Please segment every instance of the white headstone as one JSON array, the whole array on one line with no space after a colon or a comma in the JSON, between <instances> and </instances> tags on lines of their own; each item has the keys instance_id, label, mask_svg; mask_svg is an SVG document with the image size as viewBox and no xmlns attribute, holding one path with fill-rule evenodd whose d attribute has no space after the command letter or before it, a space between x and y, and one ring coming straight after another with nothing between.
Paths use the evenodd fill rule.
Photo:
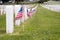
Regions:
<instances>
[{"instance_id":1,"label":"white headstone","mask_svg":"<svg viewBox=\"0 0 60 40\"><path fill-rule=\"evenodd\" d=\"M29 0L32 1L34 0Z\"/></svg>"},{"instance_id":2,"label":"white headstone","mask_svg":"<svg viewBox=\"0 0 60 40\"><path fill-rule=\"evenodd\" d=\"M4 4L3 7L3 9L4 13L3 11L4 15L6 13L5 10L6 6Z\"/></svg>"},{"instance_id":3,"label":"white headstone","mask_svg":"<svg viewBox=\"0 0 60 40\"><path fill-rule=\"evenodd\" d=\"M28 19L27 10L28 9L26 4L25 6L24 4L24 19L27 20Z\"/></svg>"},{"instance_id":4,"label":"white headstone","mask_svg":"<svg viewBox=\"0 0 60 40\"><path fill-rule=\"evenodd\" d=\"M21 5L15 5L15 17L16 17L21 7ZM16 21L15 19L15 25L18 26L21 24L21 19L17 19Z\"/></svg>"},{"instance_id":5,"label":"white headstone","mask_svg":"<svg viewBox=\"0 0 60 40\"><path fill-rule=\"evenodd\" d=\"M0 15L4 14L3 13L3 5L0 5Z\"/></svg>"},{"instance_id":6,"label":"white headstone","mask_svg":"<svg viewBox=\"0 0 60 40\"><path fill-rule=\"evenodd\" d=\"M1 4L0 6L0 16L1 14Z\"/></svg>"},{"instance_id":7,"label":"white headstone","mask_svg":"<svg viewBox=\"0 0 60 40\"><path fill-rule=\"evenodd\" d=\"M14 22L13 11L13 5L6 5L5 12L6 10L6 33L13 33L14 29Z\"/></svg>"},{"instance_id":8,"label":"white headstone","mask_svg":"<svg viewBox=\"0 0 60 40\"><path fill-rule=\"evenodd\" d=\"M24 16L25 18L24 7L26 6L22 5L23 9L23 15L21 21L23 24L24 22L24 18L25 20Z\"/></svg>"}]
</instances>

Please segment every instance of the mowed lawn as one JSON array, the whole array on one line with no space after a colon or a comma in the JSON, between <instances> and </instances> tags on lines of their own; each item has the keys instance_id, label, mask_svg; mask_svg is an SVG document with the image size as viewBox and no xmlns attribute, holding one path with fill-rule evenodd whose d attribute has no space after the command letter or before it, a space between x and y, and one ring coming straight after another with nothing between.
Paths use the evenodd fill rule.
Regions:
<instances>
[{"instance_id":1,"label":"mowed lawn","mask_svg":"<svg viewBox=\"0 0 60 40\"><path fill-rule=\"evenodd\" d=\"M5 16L1 16L3 17L0 16L0 21L1 23L2 21L2 25L0 22L0 36L0 40L60 40L60 13L51 11L43 8L44 7L39 6L37 11L36 14L33 15L32 18L31 18L27 20L26 20L24 24L22 24L20 25L22 26L16 27L14 29L14 33L12 34L6 34L4 30L1 29L5 29L5 24L6 26L5 21ZM25 25L24 26L24 32L23 30L23 26L22 25ZM3 18L3 19L2 20L2 18Z\"/></svg>"},{"instance_id":2,"label":"mowed lawn","mask_svg":"<svg viewBox=\"0 0 60 40\"><path fill-rule=\"evenodd\" d=\"M2 15L0 15L0 34L4 34L6 29L5 27L6 25L6 18L4 14Z\"/></svg>"}]
</instances>

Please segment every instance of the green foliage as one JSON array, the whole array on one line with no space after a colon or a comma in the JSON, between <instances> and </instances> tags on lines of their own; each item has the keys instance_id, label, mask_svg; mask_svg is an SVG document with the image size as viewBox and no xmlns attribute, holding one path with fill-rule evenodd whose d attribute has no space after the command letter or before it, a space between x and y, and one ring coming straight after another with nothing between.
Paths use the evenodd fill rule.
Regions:
<instances>
[{"instance_id":1,"label":"green foliage","mask_svg":"<svg viewBox=\"0 0 60 40\"><path fill-rule=\"evenodd\" d=\"M6 19L5 15L0 15L0 34L4 34L5 32L6 20Z\"/></svg>"}]
</instances>

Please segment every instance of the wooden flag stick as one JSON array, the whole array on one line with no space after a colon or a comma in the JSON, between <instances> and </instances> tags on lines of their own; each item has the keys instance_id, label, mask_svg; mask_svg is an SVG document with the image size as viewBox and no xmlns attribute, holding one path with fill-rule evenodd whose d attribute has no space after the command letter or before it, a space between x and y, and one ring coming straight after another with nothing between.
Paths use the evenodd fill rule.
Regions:
<instances>
[{"instance_id":1,"label":"wooden flag stick","mask_svg":"<svg viewBox=\"0 0 60 40\"><path fill-rule=\"evenodd\" d=\"M24 33L24 23L22 24L23 30Z\"/></svg>"},{"instance_id":2,"label":"wooden flag stick","mask_svg":"<svg viewBox=\"0 0 60 40\"><path fill-rule=\"evenodd\" d=\"M23 9L23 17L22 18L23 22L22 26L23 28L23 33L24 31L25 21L24 23L25 19L25 9L24 11L25 7L26 6L22 5Z\"/></svg>"}]
</instances>

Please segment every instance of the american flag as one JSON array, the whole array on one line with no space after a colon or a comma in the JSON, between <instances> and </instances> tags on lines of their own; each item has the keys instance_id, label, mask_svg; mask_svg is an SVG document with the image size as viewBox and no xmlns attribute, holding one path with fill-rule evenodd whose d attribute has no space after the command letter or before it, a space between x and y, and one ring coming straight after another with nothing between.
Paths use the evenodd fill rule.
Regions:
<instances>
[{"instance_id":1,"label":"american flag","mask_svg":"<svg viewBox=\"0 0 60 40\"><path fill-rule=\"evenodd\" d=\"M23 14L23 7L21 7L18 12L16 18L17 19L18 19L22 18Z\"/></svg>"},{"instance_id":2,"label":"american flag","mask_svg":"<svg viewBox=\"0 0 60 40\"><path fill-rule=\"evenodd\" d=\"M30 9L30 10L31 11L27 10L27 14L30 18L36 10L34 9L35 10Z\"/></svg>"}]
</instances>

